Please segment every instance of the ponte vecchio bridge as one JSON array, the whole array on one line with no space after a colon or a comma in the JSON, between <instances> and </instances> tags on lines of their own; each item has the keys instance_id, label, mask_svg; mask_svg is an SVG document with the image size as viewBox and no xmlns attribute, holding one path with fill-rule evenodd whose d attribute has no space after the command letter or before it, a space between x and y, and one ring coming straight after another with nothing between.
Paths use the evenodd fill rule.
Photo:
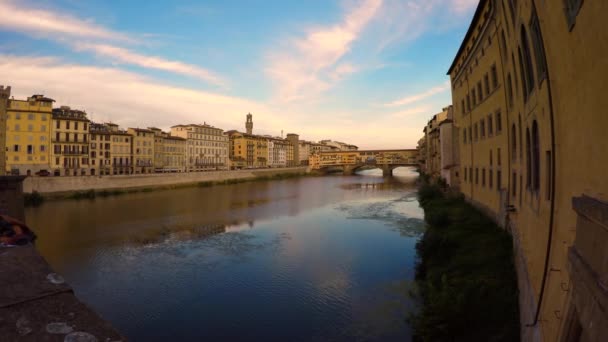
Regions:
<instances>
[{"instance_id":1,"label":"ponte vecchio bridge","mask_svg":"<svg viewBox=\"0 0 608 342\"><path fill-rule=\"evenodd\" d=\"M395 168L403 166L418 166L418 149L399 149L397 150L365 150L343 151L332 151L320 152L313 154L309 158L309 165L312 170L326 171L330 169L341 168L345 174L354 174L357 170L365 168L381 168L384 176L390 176Z\"/></svg>"}]
</instances>

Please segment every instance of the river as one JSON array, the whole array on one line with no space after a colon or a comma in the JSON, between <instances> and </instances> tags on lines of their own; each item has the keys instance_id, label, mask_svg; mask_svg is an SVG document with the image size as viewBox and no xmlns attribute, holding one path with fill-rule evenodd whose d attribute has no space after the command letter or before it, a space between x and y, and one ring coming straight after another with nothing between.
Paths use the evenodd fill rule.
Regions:
<instances>
[{"instance_id":1,"label":"river","mask_svg":"<svg viewBox=\"0 0 608 342\"><path fill-rule=\"evenodd\" d=\"M56 271L64 276L79 297L133 341L221 340L226 341L296 341L411 340L411 332L405 319L414 306L408 295L414 274L415 244L424 229L423 213L416 200L415 171L399 167L392 178L382 178L380 170L368 170L353 176L324 176L139 193L89 200L52 201L26 211L27 224L38 234L37 247Z\"/></svg>"}]
</instances>

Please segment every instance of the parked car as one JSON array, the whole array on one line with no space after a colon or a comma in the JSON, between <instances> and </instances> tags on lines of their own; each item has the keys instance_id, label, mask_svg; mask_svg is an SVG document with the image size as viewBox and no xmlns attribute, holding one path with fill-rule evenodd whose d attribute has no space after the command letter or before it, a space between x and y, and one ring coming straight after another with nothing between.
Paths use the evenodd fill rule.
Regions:
<instances>
[{"instance_id":1,"label":"parked car","mask_svg":"<svg viewBox=\"0 0 608 342\"><path fill-rule=\"evenodd\" d=\"M49 171L45 170L41 170L37 172L34 174L38 176L45 177L50 176L52 174Z\"/></svg>"}]
</instances>

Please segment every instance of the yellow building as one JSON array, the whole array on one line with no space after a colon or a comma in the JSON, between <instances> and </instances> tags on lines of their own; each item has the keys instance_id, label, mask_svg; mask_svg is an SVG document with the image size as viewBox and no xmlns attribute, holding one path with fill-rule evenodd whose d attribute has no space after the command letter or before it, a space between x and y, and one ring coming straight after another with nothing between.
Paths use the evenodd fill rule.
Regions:
<instances>
[{"instance_id":1,"label":"yellow building","mask_svg":"<svg viewBox=\"0 0 608 342\"><path fill-rule=\"evenodd\" d=\"M33 95L26 100L18 100L10 99L7 112L6 129L6 171L12 174L23 175L33 175L40 172L42 174L49 172L50 152L50 140L52 109L53 100L42 95Z\"/></svg>"},{"instance_id":2,"label":"yellow building","mask_svg":"<svg viewBox=\"0 0 608 342\"><path fill-rule=\"evenodd\" d=\"M266 168L268 165L268 142L266 137L234 131L228 131L227 134L229 138L230 146L229 153L231 164L231 168L235 169L254 168Z\"/></svg>"},{"instance_id":3,"label":"yellow building","mask_svg":"<svg viewBox=\"0 0 608 342\"><path fill-rule=\"evenodd\" d=\"M119 129L118 125L111 123L99 124L91 122L90 127L90 175L125 175L133 173L132 156L132 136L125 131Z\"/></svg>"},{"instance_id":4,"label":"yellow building","mask_svg":"<svg viewBox=\"0 0 608 342\"><path fill-rule=\"evenodd\" d=\"M7 129L7 110L9 105L9 101L11 89L10 85L6 87L0 85L0 176L5 175L6 173L6 161L7 137L6 133Z\"/></svg>"},{"instance_id":5,"label":"yellow building","mask_svg":"<svg viewBox=\"0 0 608 342\"><path fill-rule=\"evenodd\" d=\"M155 142L155 135L154 131L148 129L132 128L128 128L127 132L132 136L133 169L135 174L145 174L154 172Z\"/></svg>"},{"instance_id":6,"label":"yellow building","mask_svg":"<svg viewBox=\"0 0 608 342\"><path fill-rule=\"evenodd\" d=\"M186 154L187 146L187 139L171 136L165 133L163 136L163 144L162 161L163 159L162 170L164 172L186 172L187 160Z\"/></svg>"},{"instance_id":7,"label":"yellow building","mask_svg":"<svg viewBox=\"0 0 608 342\"><path fill-rule=\"evenodd\" d=\"M148 127L148 129L154 132L154 172L163 172L164 160L163 156L164 152L164 133L161 129L154 127Z\"/></svg>"},{"instance_id":8,"label":"yellow building","mask_svg":"<svg viewBox=\"0 0 608 342\"><path fill-rule=\"evenodd\" d=\"M72 109L68 106L63 106L52 110L51 147L51 167L52 173L56 176L69 176L86 175L90 173L89 164L89 121L84 111L76 110Z\"/></svg>"},{"instance_id":9,"label":"yellow building","mask_svg":"<svg viewBox=\"0 0 608 342\"><path fill-rule=\"evenodd\" d=\"M605 134L608 118L602 114L608 103L603 90L607 88L608 63L604 62L608 51L608 34L604 23L608 2L596 1L565 0L556 4L530 0L498 1L481 0L470 27L449 71L454 109L454 128L457 138L462 179L460 187L467 199L486 211L513 234L520 295L521 335L523 341L600 341L608 337L608 313L598 308L608 308L606 285L608 251L608 181L604 174L608 163L608 145Z\"/></svg>"}]
</instances>

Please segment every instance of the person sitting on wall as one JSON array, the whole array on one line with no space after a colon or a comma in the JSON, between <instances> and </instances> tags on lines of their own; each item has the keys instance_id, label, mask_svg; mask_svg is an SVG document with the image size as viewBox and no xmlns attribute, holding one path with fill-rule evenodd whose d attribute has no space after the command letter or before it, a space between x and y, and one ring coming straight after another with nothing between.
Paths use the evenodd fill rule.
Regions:
<instances>
[{"instance_id":1,"label":"person sitting on wall","mask_svg":"<svg viewBox=\"0 0 608 342\"><path fill-rule=\"evenodd\" d=\"M4 246L25 245L29 243L34 243L36 236L34 232L24 223L18 220L6 215L0 215L0 246Z\"/></svg>"}]
</instances>

